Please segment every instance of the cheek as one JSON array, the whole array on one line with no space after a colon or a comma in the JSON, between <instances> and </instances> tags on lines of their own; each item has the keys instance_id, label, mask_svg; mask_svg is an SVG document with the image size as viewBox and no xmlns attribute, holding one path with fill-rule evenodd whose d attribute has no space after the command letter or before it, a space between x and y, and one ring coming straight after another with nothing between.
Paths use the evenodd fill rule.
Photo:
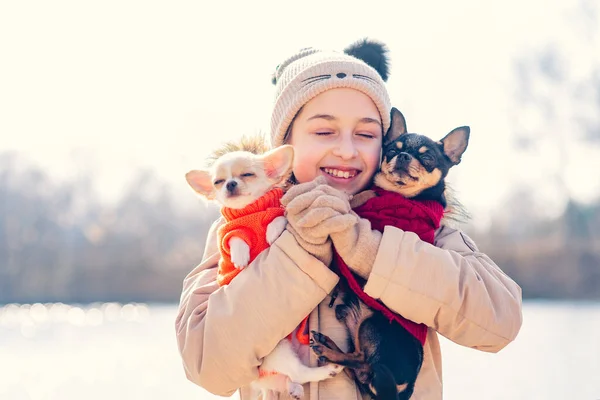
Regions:
<instances>
[{"instance_id":1,"label":"cheek","mask_svg":"<svg viewBox=\"0 0 600 400\"><path fill-rule=\"evenodd\" d=\"M305 151L302 149L295 150L294 160L293 167L293 172L296 179L299 183L309 182L316 178L317 172L317 167L319 160L318 154L314 151Z\"/></svg>"},{"instance_id":2,"label":"cheek","mask_svg":"<svg viewBox=\"0 0 600 400\"><path fill-rule=\"evenodd\" d=\"M374 171L378 169L381 163L382 155L382 149L380 145L371 146L363 151L363 161L369 171Z\"/></svg>"},{"instance_id":3,"label":"cheek","mask_svg":"<svg viewBox=\"0 0 600 400\"><path fill-rule=\"evenodd\" d=\"M293 131L289 144L294 147L294 153L293 172L298 183L303 183L312 181L318 174L318 170L317 166L322 158L324 153L323 144L311 139L311 137L301 132Z\"/></svg>"}]
</instances>

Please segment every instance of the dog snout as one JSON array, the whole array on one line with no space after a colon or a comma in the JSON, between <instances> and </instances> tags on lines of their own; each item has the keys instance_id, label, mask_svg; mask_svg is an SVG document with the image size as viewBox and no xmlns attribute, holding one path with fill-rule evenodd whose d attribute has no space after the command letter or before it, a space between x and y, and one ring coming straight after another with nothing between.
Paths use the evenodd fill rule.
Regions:
<instances>
[{"instance_id":1,"label":"dog snout","mask_svg":"<svg viewBox=\"0 0 600 400\"><path fill-rule=\"evenodd\" d=\"M405 152L403 152L398 155L398 160L399 162L408 163L411 161L412 157L411 155Z\"/></svg>"},{"instance_id":2,"label":"dog snout","mask_svg":"<svg viewBox=\"0 0 600 400\"><path fill-rule=\"evenodd\" d=\"M410 164L413 158L412 157L409 153L403 152L397 155L395 164L394 165L394 169L397 170L406 170Z\"/></svg>"},{"instance_id":3,"label":"dog snout","mask_svg":"<svg viewBox=\"0 0 600 400\"><path fill-rule=\"evenodd\" d=\"M226 187L227 191L232 192L236 190L238 184L237 181L233 180L231 180L227 182Z\"/></svg>"}]
</instances>

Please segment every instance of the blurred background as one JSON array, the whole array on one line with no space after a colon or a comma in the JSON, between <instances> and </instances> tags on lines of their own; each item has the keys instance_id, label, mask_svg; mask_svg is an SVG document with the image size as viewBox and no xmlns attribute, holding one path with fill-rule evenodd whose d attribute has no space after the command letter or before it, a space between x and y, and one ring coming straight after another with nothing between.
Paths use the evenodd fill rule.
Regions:
<instances>
[{"instance_id":1,"label":"blurred background","mask_svg":"<svg viewBox=\"0 0 600 400\"><path fill-rule=\"evenodd\" d=\"M304 46L340 49L365 35L385 42L390 49L391 73L388 86L392 101L406 116L409 130L440 138L458 125L471 125L471 142L462 162L448 178L473 217L463 228L496 263L522 286L525 300L523 329L517 340L498 354L484 354L443 340L445 399L600 399L600 350L600 140L600 3L593 0L510 0L494 3L469 0L423 2L259 1L252 2L40 1L0 3L0 399L216 399L185 379L175 343L174 322L183 278L201 259L207 229L219 211L199 200L185 182L184 173L203 164L205 157L223 141L268 130L273 91L269 76L282 59Z\"/></svg>"}]
</instances>

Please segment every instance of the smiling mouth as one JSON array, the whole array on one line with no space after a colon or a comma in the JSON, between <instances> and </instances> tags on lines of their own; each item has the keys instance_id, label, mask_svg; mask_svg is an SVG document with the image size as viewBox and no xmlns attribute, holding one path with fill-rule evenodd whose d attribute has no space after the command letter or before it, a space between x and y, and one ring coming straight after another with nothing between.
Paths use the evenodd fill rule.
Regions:
<instances>
[{"instance_id":1,"label":"smiling mouth","mask_svg":"<svg viewBox=\"0 0 600 400\"><path fill-rule=\"evenodd\" d=\"M353 178L358 175L361 171L359 170L345 170L345 171L334 168L321 168L322 171L331 176L337 178L345 179L349 179Z\"/></svg>"}]
</instances>

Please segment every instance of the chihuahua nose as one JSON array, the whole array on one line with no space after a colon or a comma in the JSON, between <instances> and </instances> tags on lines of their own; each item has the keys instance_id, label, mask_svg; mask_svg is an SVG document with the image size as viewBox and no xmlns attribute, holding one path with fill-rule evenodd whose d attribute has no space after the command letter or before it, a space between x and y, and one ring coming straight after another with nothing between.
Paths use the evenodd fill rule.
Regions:
<instances>
[{"instance_id":1,"label":"chihuahua nose","mask_svg":"<svg viewBox=\"0 0 600 400\"><path fill-rule=\"evenodd\" d=\"M237 186L237 182L234 180L230 180L232 181L227 182L226 187L227 190L231 192L235 190Z\"/></svg>"},{"instance_id":2,"label":"chihuahua nose","mask_svg":"<svg viewBox=\"0 0 600 400\"><path fill-rule=\"evenodd\" d=\"M411 155L405 152L403 152L398 155L398 161L406 162L410 162L411 158L412 158Z\"/></svg>"}]
</instances>

